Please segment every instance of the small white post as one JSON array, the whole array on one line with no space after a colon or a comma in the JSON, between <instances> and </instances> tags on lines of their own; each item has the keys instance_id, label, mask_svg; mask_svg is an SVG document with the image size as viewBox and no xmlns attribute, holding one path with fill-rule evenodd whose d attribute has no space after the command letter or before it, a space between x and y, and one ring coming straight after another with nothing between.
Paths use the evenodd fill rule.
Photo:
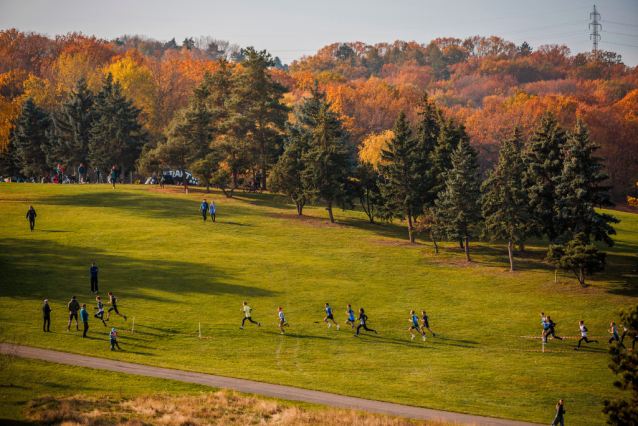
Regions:
<instances>
[{"instance_id":1,"label":"small white post","mask_svg":"<svg viewBox=\"0 0 638 426\"><path fill-rule=\"evenodd\" d=\"M555 283L557 283L557 268L555 271Z\"/></svg>"},{"instance_id":2,"label":"small white post","mask_svg":"<svg viewBox=\"0 0 638 426\"><path fill-rule=\"evenodd\" d=\"M542 351L544 354L545 346L545 342L544 340L540 340L542 341Z\"/></svg>"},{"instance_id":3,"label":"small white post","mask_svg":"<svg viewBox=\"0 0 638 426\"><path fill-rule=\"evenodd\" d=\"M134 330L134 323L135 317L133 317L132 323L132 327L131 332L135 331Z\"/></svg>"},{"instance_id":4,"label":"small white post","mask_svg":"<svg viewBox=\"0 0 638 426\"><path fill-rule=\"evenodd\" d=\"M203 337L201 335L201 321L199 324L199 338Z\"/></svg>"}]
</instances>

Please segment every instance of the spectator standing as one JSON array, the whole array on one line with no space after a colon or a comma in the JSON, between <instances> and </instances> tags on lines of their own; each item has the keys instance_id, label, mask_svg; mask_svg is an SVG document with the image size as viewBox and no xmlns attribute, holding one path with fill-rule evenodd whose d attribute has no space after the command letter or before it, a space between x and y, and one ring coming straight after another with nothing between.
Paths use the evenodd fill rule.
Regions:
<instances>
[{"instance_id":1,"label":"spectator standing","mask_svg":"<svg viewBox=\"0 0 638 426\"><path fill-rule=\"evenodd\" d=\"M91 284L91 289L92 293L97 294L98 292L98 267L94 264L96 263L92 263L92 265L90 269L90 274L91 280L90 278Z\"/></svg>"},{"instance_id":2,"label":"spectator standing","mask_svg":"<svg viewBox=\"0 0 638 426\"><path fill-rule=\"evenodd\" d=\"M56 170L57 175L58 179L58 183L61 183L63 179L63 169L61 165L59 164L58 163Z\"/></svg>"},{"instance_id":3,"label":"spectator standing","mask_svg":"<svg viewBox=\"0 0 638 426\"><path fill-rule=\"evenodd\" d=\"M86 310L86 304L82 304L82 308L80 312L81 321L83 322L83 338L86 338L87 336L86 334L89 328L88 322L89 318L89 314Z\"/></svg>"},{"instance_id":4,"label":"spectator standing","mask_svg":"<svg viewBox=\"0 0 638 426\"><path fill-rule=\"evenodd\" d=\"M113 189L115 189L115 184L117 177L117 171L115 167L116 166L113 166L110 173L110 180L112 184Z\"/></svg>"},{"instance_id":5,"label":"spectator standing","mask_svg":"<svg viewBox=\"0 0 638 426\"><path fill-rule=\"evenodd\" d=\"M163 174L162 175L159 181L160 185L160 189L161 187L163 190L165 182L165 178Z\"/></svg>"},{"instance_id":6,"label":"spectator standing","mask_svg":"<svg viewBox=\"0 0 638 426\"><path fill-rule=\"evenodd\" d=\"M79 330L78 317L78 311L80 310L80 306L76 299L76 296L72 296L72 300L68 303L69 317L69 319L67 331L70 331L70 327L73 319L75 319L76 325L76 330Z\"/></svg>"},{"instance_id":7,"label":"spectator standing","mask_svg":"<svg viewBox=\"0 0 638 426\"><path fill-rule=\"evenodd\" d=\"M83 183L83 178L85 178L85 168L83 164L81 163L78 168L79 182L82 183Z\"/></svg>"},{"instance_id":8,"label":"spectator standing","mask_svg":"<svg viewBox=\"0 0 638 426\"><path fill-rule=\"evenodd\" d=\"M43 317L44 320L43 325L43 331L46 332L50 332L50 325L51 321L50 316L51 309L48 303L48 300L46 300L45 299L43 307L42 305Z\"/></svg>"},{"instance_id":9,"label":"spectator standing","mask_svg":"<svg viewBox=\"0 0 638 426\"><path fill-rule=\"evenodd\" d=\"M31 232L32 231L33 231L35 224L35 219L37 215L33 207L31 205L26 215L26 218L29 222Z\"/></svg>"}]
</instances>

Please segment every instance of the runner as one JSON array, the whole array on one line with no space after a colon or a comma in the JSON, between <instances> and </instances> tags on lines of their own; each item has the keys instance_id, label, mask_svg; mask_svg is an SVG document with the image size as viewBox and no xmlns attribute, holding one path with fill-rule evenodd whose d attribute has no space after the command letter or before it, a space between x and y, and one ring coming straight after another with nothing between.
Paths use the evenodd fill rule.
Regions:
<instances>
[{"instance_id":1,"label":"runner","mask_svg":"<svg viewBox=\"0 0 638 426\"><path fill-rule=\"evenodd\" d=\"M202 213L204 222L205 222L207 218L207 214L209 206L205 198L203 201L201 205L200 206L200 210Z\"/></svg>"},{"instance_id":2,"label":"runner","mask_svg":"<svg viewBox=\"0 0 638 426\"><path fill-rule=\"evenodd\" d=\"M281 334L284 335L285 333L283 327L285 326L289 326L289 324L285 321L285 317L281 307L278 307L279 324L279 328L280 328L282 332Z\"/></svg>"},{"instance_id":3,"label":"runner","mask_svg":"<svg viewBox=\"0 0 638 426\"><path fill-rule=\"evenodd\" d=\"M247 302L243 302L243 307L240 311L245 313L245 316L242 321L242 324L239 329L243 329L246 320L250 321L252 323L256 324L260 327L260 323L253 321L251 314L252 308L250 308L247 304Z\"/></svg>"},{"instance_id":4,"label":"runner","mask_svg":"<svg viewBox=\"0 0 638 426\"><path fill-rule=\"evenodd\" d=\"M116 328L112 328L112 329L109 335L110 339L111 349L109 350L113 351L115 350L114 347L117 346L117 348L121 350L118 343L117 338Z\"/></svg>"},{"instance_id":5,"label":"runner","mask_svg":"<svg viewBox=\"0 0 638 426\"><path fill-rule=\"evenodd\" d=\"M550 315L546 317L547 328L545 333L544 342L545 343L547 343L548 336L552 336L554 339L558 339L563 341L564 343L565 339L560 337L559 337L555 335L555 326L556 324L551 320Z\"/></svg>"},{"instance_id":6,"label":"runner","mask_svg":"<svg viewBox=\"0 0 638 426\"><path fill-rule=\"evenodd\" d=\"M115 166L113 166L110 173L110 179L112 184L112 188L115 189L115 183L117 176L117 172Z\"/></svg>"},{"instance_id":7,"label":"runner","mask_svg":"<svg viewBox=\"0 0 638 426\"><path fill-rule=\"evenodd\" d=\"M547 320L547 318L543 312L542 311L540 315L542 319L542 328L543 326L542 335L542 340L545 341L546 341L546 334L548 330L549 326L549 324Z\"/></svg>"},{"instance_id":8,"label":"runner","mask_svg":"<svg viewBox=\"0 0 638 426\"><path fill-rule=\"evenodd\" d=\"M422 320L423 324L421 326L421 330L423 331L423 335L425 335L425 330L423 329L428 329L432 334L433 337L435 337L435 333L429 328L429 317L427 316L425 311L422 311Z\"/></svg>"},{"instance_id":9,"label":"runner","mask_svg":"<svg viewBox=\"0 0 638 426\"><path fill-rule=\"evenodd\" d=\"M622 324L620 324L620 326L623 330L623 332L621 336L620 337L620 342L623 343L624 343L624 339L629 330Z\"/></svg>"},{"instance_id":10,"label":"runner","mask_svg":"<svg viewBox=\"0 0 638 426\"><path fill-rule=\"evenodd\" d=\"M88 322L89 318L89 314L86 310L86 304L82 304L82 308L80 312L81 323L82 321L83 323L83 338L86 338L87 336L86 334L89 328Z\"/></svg>"},{"instance_id":11,"label":"runner","mask_svg":"<svg viewBox=\"0 0 638 426\"><path fill-rule=\"evenodd\" d=\"M622 346L627 352L628 350L620 340L619 337L617 328L615 326L615 322L611 322L610 326L612 327L607 331L612 335L608 342L611 344L615 341L617 341L621 347Z\"/></svg>"},{"instance_id":12,"label":"runner","mask_svg":"<svg viewBox=\"0 0 638 426\"><path fill-rule=\"evenodd\" d=\"M123 317L124 317L125 321L127 320L127 317L120 313L119 312L117 308L117 301L120 300L116 297L110 292L108 292L109 299L108 303L112 305L108 310L107 313L107 317L106 321L109 321L110 317L110 313L111 311L115 311L115 313Z\"/></svg>"},{"instance_id":13,"label":"runner","mask_svg":"<svg viewBox=\"0 0 638 426\"><path fill-rule=\"evenodd\" d=\"M411 328L410 326L409 331L410 332L412 337L411 336L412 341L415 337L413 330L415 330L416 329L418 333L422 336L424 342L426 338L423 331L422 333L419 327L419 320L417 316L416 317L415 312L416 311L412 310L410 311L411 319L408 321L412 323Z\"/></svg>"},{"instance_id":14,"label":"runner","mask_svg":"<svg viewBox=\"0 0 638 426\"><path fill-rule=\"evenodd\" d=\"M97 307L93 307L99 311L93 316L96 318L100 319L106 328L106 324L103 318L104 312L103 304L101 301L100 296L97 296L96 299L97 303Z\"/></svg>"},{"instance_id":15,"label":"runner","mask_svg":"<svg viewBox=\"0 0 638 426\"><path fill-rule=\"evenodd\" d=\"M214 202L215 201L211 201L210 206L210 213L212 221L215 222L216 210L216 206Z\"/></svg>"},{"instance_id":16,"label":"runner","mask_svg":"<svg viewBox=\"0 0 638 426\"><path fill-rule=\"evenodd\" d=\"M90 269L91 281L91 289L92 293L97 294L98 292L98 267L95 266L95 263L92 263L92 265Z\"/></svg>"},{"instance_id":17,"label":"runner","mask_svg":"<svg viewBox=\"0 0 638 426\"><path fill-rule=\"evenodd\" d=\"M634 350L634 346L635 344L638 340L638 330L635 329L634 331L633 329L634 337L632 341L632 348L628 350Z\"/></svg>"},{"instance_id":18,"label":"runner","mask_svg":"<svg viewBox=\"0 0 638 426\"><path fill-rule=\"evenodd\" d=\"M50 325L51 321L50 316L51 309L48 303L48 300L45 300L42 308L43 314L44 323L43 324L43 331L46 332L50 332Z\"/></svg>"},{"instance_id":19,"label":"runner","mask_svg":"<svg viewBox=\"0 0 638 426\"><path fill-rule=\"evenodd\" d=\"M367 331L371 331L370 332L374 331L374 333L378 335L377 330L374 330L367 328L366 323L368 319L367 315L364 313L364 309L360 307L359 312L360 315L358 319L359 320L361 325L357 326L357 332L355 336L355 337L359 337L359 333L361 328L363 328Z\"/></svg>"},{"instance_id":20,"label":"runner","mask_svg":"<svg viewBox=\"0 0 638 426\"><path fill-rule=\"evenodd\" d=\"M33 207L31 205L26 215L26 218L29 222L31 232L32 231L33 231L35 224L35 219L37 215Z\"/></svg>"},{"instance_id":21,"label":"runner","mask_svg":"<svg viewBox=\"0 0 638 426\"><path fill-rule=\"evenodd\" d=\"M330 328L332 324L328 321L331 320L336 326L337 324L337 329L340 330L340 327L334 319L332 312L332 308L330 307L328 303L327 304L326 302L324 311L325 311L327 315L324 319L325 320L323 321L327 323L329 328Z\"/></svg>"},{"instance_id":22,"label":"runner","mask_svg":"<svg viewBox=\"0 0 638 426\"><path fill-rule=\"evenodd\" d=\"M72 323L73 318L75 318L76 326L76 330L80 331L79 330L78 317L78 310L80 309L80 305L79 304L76 300L76 296L72 296L71 300L68 304L68 309L70 313L69 315L69 319L67 331L70 331L71 321Z\"/></svg>"},{"instance_id":23,"label":"runner","mask_svg":"<svg viewBox=\"0 0 638 426\"><path fill-rule=\"evenodd\" d=\"M590 343L592 342L588 340L587 334L587 330L588 331L584 324L584 321L580 320L582 321L579 321L579 328L581 333L581 337L578 342L578 346L573 350L579 350L582 341L585 341L586 343ZM599 342L597 340L593 340L594 344Z\"/></svg>"},{"instance_id":24,"label":"runner","mask_svg":"<svg viewBox=\"0 0 638 426\"><path fill-rule=\"evenodd\" d=\"M557 426L559 425L564 426L564 416L565 412L564 407L564 402L562 399L557 403L556 408L557 412L554 421L553 420L552 426Z\"/></svg>"},{"instance_id":25,"label":"runner","mask_svg":"<svg viewBox=\"0 0 638 426\"><path fill-rule=\"evenodd\" d=\"M347 324L351 325L351 327L354 331L355 325L355 320L354 313L352 309L350 304L348 304L346 314L348 315L348 319L344 322Z\"/></svg>"}]
</instances>

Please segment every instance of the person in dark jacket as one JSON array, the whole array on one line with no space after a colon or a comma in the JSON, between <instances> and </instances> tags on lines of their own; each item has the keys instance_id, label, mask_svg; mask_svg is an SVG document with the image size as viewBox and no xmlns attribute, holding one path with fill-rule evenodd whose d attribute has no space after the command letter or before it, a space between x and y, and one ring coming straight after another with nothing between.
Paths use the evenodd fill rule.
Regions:
<instances>
[{"instance_id":1,"label":"person in dark jacket","mask_svg":"<svg viewBox=\"0 0 638 426\"><path fill-rule=\"evenodd\" d=\"M360 308L359 312L361 316L357 319L360 321L360 325L357 328L357 332L355 336L355 337L359 337L359 333L361 328L363 328L367 331L373 332L377 335L377 330L373 330L368 328L366 325L366 323L368 319L367 315L364 313L364 309Z\"/></svg>"},{"instance_id":2,"label":"person in dark jacket","mask_svg":"<svg viewBox=\"0 0 638 426\"><path fill-rule=\"evenodd\" d=\"M98 267L94 264L96 263L92 263L92 265L90 269L91 283L91 289L92 293L97 294L98 292Z\"/></svg>"},{"instance_id":3,"label":"person in dark jacket","mask_svg":"<svg viewBox=\"0 0 638 426\"><path fill-rule=\"evenodd\" d=\"M112 184L112 188L115 189L115 184L117 177L117 171L115 167L116 166L113 166L110 173L110 180Z\"/></svg>"},{"instance_id":4,"label":"person in dark jacket","mask_svg":"<svg viewBox=\"0 0 638 426\"><path fill-rule=\"evenodd\" d=\"M29 222L31 231L33 231L35 224L35 219L37 215L33 207L31 205L26 215L26 218Z\"/></svg>"},{"instance_id":5,"label":"person in dark jacket","mask_svg":"<svg viewBox=\"0 0 638 426\"><path fill-rule=\"evenodd\" d=\"M44 320L43 325L43 331L46 332L50 332L50 325L51 321L50 316L51 309L48 303L48 300L46 300L45 299L43 307L42 305L43 317Z\"/></svg>"},{"instance_id":6,"label":"person in dark jacket","mask_svg":"<svg viewBox=\"0 0 638 426\"><path fill-rule=\"evenodd\" d=\"M76 330L79 330L78 317L78 311L80 310L80 306L78 302L77 301L75 296L72 296L72 300L68 303L68 308L70 313L67 331L70 331L70 327L73 319L75 319L76 325Z\"/></svg>"},{"instance_id":7,"label":"person in dark jacket","mask_svg":"<svg viewBox=\"0 0 638 426\"><path fill-rule=\"evenodd\" d=\"M82 308L80 312L80 316L81 320L83 323L83 338L86 338L87 336L86 334L89 328L88 322L89 318L89 314L86 310L86 304L82 304Z\"/></svg>"},{"instance_id":8,"label":"person in dark jacket","mask_svg":"<svg viewBox=\"0 0 638 426\"><path fill-rule=\"evenodd\" d=\"M205 222L207 218L208 208L209 207L207 202L206 199L203 199L203 201L201 205L200 204L200 209L202 213L204 222Z\"/></svg>"},{"instance_id":9,"label":"person in dark jacket","mask_svg":"<svg viewBox=\"0 0 638 426\"><path fill-rule=\"evenodd\" d=\"M81 183L83 182L83 178L85 178L85 168L82 163L81 163L78 168L79 182Z\"/></svg>"},{"instance_id":10,"label":"person in dark jacket","mask_svg":"<svg viewBox=\"0 0 638 426\"><path fill-rule=\"evenodd\" d=\"M565 339L557 336L556 336L555 332L555 328L556 324L551 320L550 316L547 316L546 319L547 323L547 327L544 338L544 343L547 343L548 337L551 336L555 339L562 340L564 343Z\"/></svg>"},{"instance_id":11,"label":"person in dark jacket","mask_svg":"<svg viewBox=\"0 0 638 426\"><path fill-rule=\"evenodd\" d=\"M564 426L564 416L565 412L564 407L564 402L562 399L557 403L556 408L557 411L556 416L551 426L555 426L559 425Z\"/></svg>"}]
</instances>

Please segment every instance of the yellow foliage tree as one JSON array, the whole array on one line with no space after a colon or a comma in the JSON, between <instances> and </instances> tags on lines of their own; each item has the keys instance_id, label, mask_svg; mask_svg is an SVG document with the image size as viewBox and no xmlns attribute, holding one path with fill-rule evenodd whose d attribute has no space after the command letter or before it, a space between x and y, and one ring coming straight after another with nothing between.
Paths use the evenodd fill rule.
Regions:
<instances>
[{"instance_id":1,"label":"yellow foliage tree","mask_svg":"<svg viewBox=\"0 0 638 426\"><path fill-rule=\"evenodd\" d=\"M14 123L20 113L21 107L21 102L16 98L2 96L2 93L5 91L10 93L15 82L23 76L16 76L16 73L12 71L8 73L0 74L0 153L6 150L8 145L11 132L14 127Z\"/></svg>"},{"instance_id":2,"label":"yellow foliage tree","mask_svg":"<svg viewBox=\"0 0 638 426\"><path fill-rule=\"evenodd\" d=\"M387 130L383 132L369 135L363 142L359 152L359 159L372 165L377 172L379 165L385 164L381 158L382 149L387 148L387 144L394 136L394 132L390 130Z\"/></svg>"},{"instance_id":3,"label":"yellow foliage tree","mask_svg":"<svg viewBox=\"0 0 638 426\"><path fill-rule=\"evenodd\" d=\"M153 101L153 96L155 92L155 85L152 74L148 68L131 57L126 57L111 64L105 68L105 74L111 73L113 77L114 81L118 81L122 87L125 94L131 99L137 107L142 108L145 114L149 114Z\"/></svg>"}]
</instances>

